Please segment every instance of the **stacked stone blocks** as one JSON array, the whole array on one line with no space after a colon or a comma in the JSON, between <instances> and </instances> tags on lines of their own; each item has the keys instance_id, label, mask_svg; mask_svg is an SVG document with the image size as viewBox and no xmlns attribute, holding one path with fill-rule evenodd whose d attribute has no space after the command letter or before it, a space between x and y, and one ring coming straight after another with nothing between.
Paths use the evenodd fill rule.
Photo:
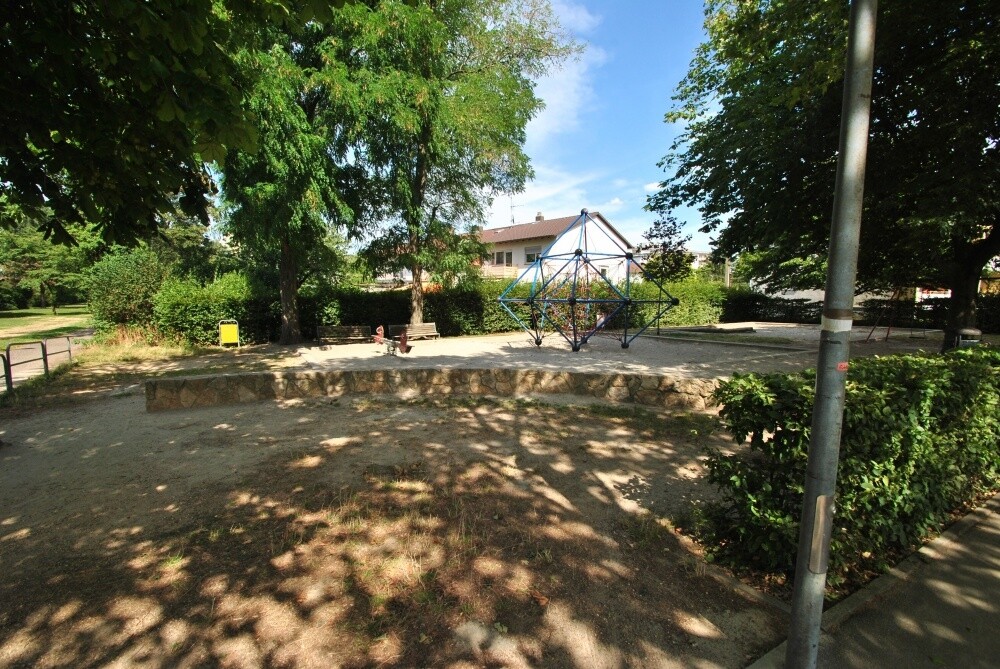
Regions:
<instances>
[{"instance_id":1,"label":"stacked stone blocks","mask_svg":"<svg viewBox=\"0 0 1000 669\"><path fill-rule=\"evenodd\" d=\"M554 371L522 369L493 369L448 368L442 369L356 370L263 372L149 379L145 385L147 411L155 411L214 406L269 400L286 400L315 397L339 397L349 395L384 395L406 398L460 395L525 396L544 394L567 394L585 396L616 403L630 403L667 408L703 409L710 405L710 396L716 386L716 380L677 378L643 374Z\"/></svg>"}]
</instances>

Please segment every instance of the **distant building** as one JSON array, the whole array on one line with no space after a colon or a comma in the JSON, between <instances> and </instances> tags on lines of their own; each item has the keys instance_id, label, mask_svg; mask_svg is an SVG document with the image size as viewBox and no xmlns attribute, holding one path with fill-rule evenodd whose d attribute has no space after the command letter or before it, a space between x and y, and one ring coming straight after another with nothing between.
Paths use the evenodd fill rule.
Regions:
<instances>
[{"instance_id":1,"label":"distant building","mask_svg":"<svg viewBox=\"0 0 1000 669\"><path fill-rule=\"evenodd\" d=\"M560 235L580 220L580 214L552 219L546 219L540 211L533 222L481 230L480 239L491 247L491 255L483 267L483 274L489 277L516 278L538 258L556 239ZM602 226L619 247L633 253L636 249L599 212L592 212L589 216ZM611 262L606 269L611 270Z\"/></svg>"}]
</instances>

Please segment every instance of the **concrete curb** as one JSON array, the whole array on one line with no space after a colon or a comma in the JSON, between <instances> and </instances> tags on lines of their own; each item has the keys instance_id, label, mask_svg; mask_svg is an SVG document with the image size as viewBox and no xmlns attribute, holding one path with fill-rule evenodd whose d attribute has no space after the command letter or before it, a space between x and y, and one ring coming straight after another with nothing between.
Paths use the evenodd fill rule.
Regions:
<instances>
[{"instance_id":1,"label":"concrete curb","mask_svg":"<svg viewBox=\"0 0 1000 669\"><path fill-rule=\"evenodd\" d=\"M936 560L946 558L956 548L960 537L985 519L989 514L1000 513L1000 492L954 523L942 534L910 555L888 572L824 612L821 625L821 633L825 635L833 634L848 620L863 608L873 604L906 582L920 568ZM751 664L746 669L784 669L787 640Z\"/></svg>"}]
</instances>

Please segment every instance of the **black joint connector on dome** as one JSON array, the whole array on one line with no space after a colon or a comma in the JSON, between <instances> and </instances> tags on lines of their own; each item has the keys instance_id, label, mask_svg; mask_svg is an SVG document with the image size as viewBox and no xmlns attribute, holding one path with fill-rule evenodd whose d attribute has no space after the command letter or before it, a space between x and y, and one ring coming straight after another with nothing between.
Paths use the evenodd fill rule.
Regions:
<instances>
[{"instance_id":1,"label":"black joint connector on dome","mask_svg":"<svg viewBox=\"0 0 1000 669\"><path fill-rule=\"evenodd\" d=\"M628 260L632 260L633 258L634 257L632 252L626 252L625 257Z\"/></svg>"},{"instance_id":2,"label":"black joint connector on dome","mask_svg":"<svg viewBox=\"0 0 1000 669\"><path fill-rule=\"evenodd\" d=\"M575 305L577 301L575 297L569 297L567 303L571 306L575 306Z\"/></svg>"},{"instance_id":3,"label":"black joint connector on dome","mask_svg":"<svg viewBox=\"0 0 1000 669\"><path fill-rule=\"evenodd\" d=\"M630 306L632 303L632 299L629 297L624 300L625 305Z\"/></svg>"},{"instance_id":4,"label":"black joint connector on dome","mask_svg":"<svg viewBox=\"0 0 1000 669\"><path fill-rule=\"evenodd\" d=\"M589 212L587 208L583 208L582 210L581 208L581 215L587 215Z\"/></svg>"},{"instance_id":5,"label":"black joint connector on dome","mask_svg":"<svg viewBox=\"0 0 1000 669\"><path fill-rule=\"evenodd\" d=\"M583 250L578 248L578 249L575 250L574 254L577 256L582 256L583 254Z\"/></svg>"},{"instance_id":6,"label":"black joint connector on dome","mask_svg":"<svg viewBox=\"0 0 1000 669\"><path fill-rule=\"evenodd\" d=\"M673 297L671 300L671 302L672 306L676 306L680 304L680 302L679 298Z\"/></svg>"}]
</instances>

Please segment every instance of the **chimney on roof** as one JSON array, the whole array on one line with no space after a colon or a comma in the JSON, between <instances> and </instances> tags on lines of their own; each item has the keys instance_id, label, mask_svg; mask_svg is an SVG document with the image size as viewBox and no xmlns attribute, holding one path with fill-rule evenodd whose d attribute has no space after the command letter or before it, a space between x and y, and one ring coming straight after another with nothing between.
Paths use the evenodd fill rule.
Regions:
<instances>
[{"instance_id":1,"label":"chimney on roof","mask_svg":"<svg viewBox=\"0 0 1000 669\"><path fill-rule=\"evenodd\" d=\"M535 222L540 222L544 220L544 216L543 215L540 211L536 213Z\"/></svg>"}]
</instances>

